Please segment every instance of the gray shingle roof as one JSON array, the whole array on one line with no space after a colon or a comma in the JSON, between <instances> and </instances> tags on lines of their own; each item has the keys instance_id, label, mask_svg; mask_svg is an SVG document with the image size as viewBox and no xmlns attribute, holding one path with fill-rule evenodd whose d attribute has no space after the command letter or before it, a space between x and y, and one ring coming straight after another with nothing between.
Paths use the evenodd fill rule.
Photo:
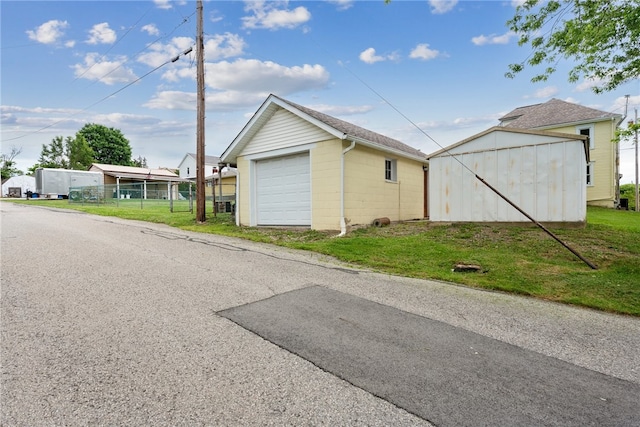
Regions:
<instances>
[{"instance_id":1,"label":"gray shingle roof","mask_svg":"<svg viewBox=\"0 0 640 427\"><path fill-rule=\"evenodd\" d=\"M404 152L414 156L426 158L426 154L397 140L385 136L358 126L342 120L303 106L273 95L273 96L319 121L349 136L364 140L385 147Z\"/></svg>"},{"instance_id":2,"label":"gray shingle roof","mask_svg":"<svg viewBox=\"0 0 640 427\"><path fill-rule=\"evenodd\" d=\"M205 155L205 164L217 164L220 162L220 158L216 156ZM195 153L189 153L187 154L195 159L197 158L197 154Z\"/></svg>"},{"instance_id":3,"label":"gray shingle roof","mask_svg":"<svg viewBox=\"0 0 640 427\"><path fill-rule=\"evenodd\" d=\"M525 129L530 129L547 127L557 125L593 121L599 121L622 117L617 114L606 112L560 100L554 98L544 103L526 106L516 108L499 119L502 126Z\"/></svg>"}]
</instances>

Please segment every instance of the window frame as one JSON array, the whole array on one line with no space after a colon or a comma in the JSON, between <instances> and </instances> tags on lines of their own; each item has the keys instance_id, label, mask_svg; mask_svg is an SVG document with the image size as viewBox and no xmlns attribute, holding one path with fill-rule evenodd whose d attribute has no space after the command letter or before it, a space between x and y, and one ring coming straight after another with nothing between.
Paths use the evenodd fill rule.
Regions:
<instances>
[{"instance_id":1,"label":"window frame","mask_svg":"<svg viewBox=\"0 0 640 427\"><path fill-rule=\"evenodd\" d=\"M577 126L576 127L576 133L580 135L585 135L581 133L584 129L589 131L588 138L589 136L589 149L591 150L595 149L595 127L593 123L590 124Z\"/></svg>"},{"instance_id":2,"label":"window frame","mask_svg":"<svg viewBox=\"0 0 640 427\"><path fill-rule=\"evenodd\" d=\"M587 163L586 174L586 184L589 188L594 186L594 168L595 164L592 160L592 162Z\"/></svg>"},{"instance_id":3,"label":"window frame","mask_svg":"<svg viewBox=\"0 0 640 427\"><path fill-rule=\"evenodd\" d=\"M397 160L395 159L389 158L385 158L385 181L390 182L397 182Z\"/></svg>"}]
</instances>

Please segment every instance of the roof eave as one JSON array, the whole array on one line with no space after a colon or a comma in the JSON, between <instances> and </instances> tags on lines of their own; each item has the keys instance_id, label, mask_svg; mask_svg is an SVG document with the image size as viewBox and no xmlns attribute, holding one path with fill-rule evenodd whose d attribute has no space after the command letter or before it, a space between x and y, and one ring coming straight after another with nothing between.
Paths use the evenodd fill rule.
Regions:
<instances>
[{"instance_id":1,"label":"roof eave","mask_svg":"<svg viewBox=\"0 0 640 427\"><path fill-rule=\"evenodd\" d=\"M608 117L597 118L593 118L575 121L553 124L541 126L537 126L529 129L537 129L542 130L560 127L571 126L576 126L580 125L600 122L611 121L615 121L620 119L621 115L617 114L614 114Z\"/></svg>"},{"instance_id":2,"label":"roof eave","mask_svg":"<svg viewBox=\"0 0 640 427\"><path fill-rule=\"evenodd\" d=\"M409 159L425 163L427 162L427 158L426 153L424 156L420 156L390 147L385 146L368 140L351 135L343 134L342 140L353 141L364 146L384 152Z\"/></svg>"}]
</instances>

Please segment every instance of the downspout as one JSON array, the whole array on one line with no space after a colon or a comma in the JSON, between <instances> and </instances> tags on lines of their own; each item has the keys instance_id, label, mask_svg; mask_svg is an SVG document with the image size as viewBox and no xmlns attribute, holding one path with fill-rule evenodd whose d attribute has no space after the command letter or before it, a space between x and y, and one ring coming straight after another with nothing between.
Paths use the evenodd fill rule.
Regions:
<instances>
[{"instance_id":1,"label":"downspout","mask_svg":"<svg viewBox=\"0 0 640 427\"><path fill-rule=\"evenodd\" d=\"M342 151L341 160L341 182L340 205L340 221L341 233L336 237L343 237L347 231L345 215L345 155L354 148L356 144L355 140L352 140L351 145Z\"/></svg>"},{"instance_id":2,"label":"downspout","mask_svg":"<svg viewBox=\"0 0 640 427\"><path fill-rule=\"evenodd\" d=\"M239 169L236 164L236 179L235 200L235 205L234 209L235 213L235 220L236 226L240 226L239 204L240 196L239 187L240 189L240 174Z\"/></svg>"}]
</instances>

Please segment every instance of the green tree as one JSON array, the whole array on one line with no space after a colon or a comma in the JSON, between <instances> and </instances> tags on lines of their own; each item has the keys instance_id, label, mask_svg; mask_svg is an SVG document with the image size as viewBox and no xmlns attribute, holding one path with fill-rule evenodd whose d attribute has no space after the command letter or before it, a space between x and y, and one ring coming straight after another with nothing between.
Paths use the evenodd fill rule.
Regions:
<instances>
[{"instance_id":1,"label":"green tree","mask_svg":"<svg viewBox=\"0 0 640 427\"><path fill-rule=\"evenodd\" d=\"M635 210L635 184L624 184L620 186L620 195L621 199L628 198L628 206L630 210Z\"/></svg>"},{"instance_id":2,"label":"green tree","mask_svg":"<svg viewBox=\"0 0 640 427\"><path fill-rule=\"evenodd\" d=\"M132 166L144 168L148 168L147 161L146 157L138 156L138 158L132 160Z\"/></svg>"},{"instance_id":3,"label":"green tree","mask_svg":"<svg viewBox=\"0 0 640 427\"><path fill-rule=\"evenodd\" d=\"M48 168L68 168L68 159L66 153L67 152L64 141L62 136L55 136L49 145L43 144L41 153L38 161L39 167ZM67 141L70 140L68 136Z\"/></svg>"},{"instance_id":4,"label":"green tree","mask_svg":"<svg viewBox=\"0 0 640 427\"><path fill-rule=\"evenodd\" d=\"M87 170L94 161L93 155L93 151L89 146L87 142L82 135L76 134L76 138L68 137L63 140L63 136L56 136L49 145L43 144L41 154L36 165L29 169L34 170L39 167L48 168L57 168L81 170Z\"/></svg>"},{"instance_id":5,"label":"green tree","mask_svg":"<svg viewBox=\"0 0 640 427\"><path fill-rule=\"evenodd\" d=\"M70 169L81 170L88 170L94 161L94 152L82 135L78 133L74 139L67 138L67 143L66 150L68 161L68 165Z\"/></svg>"},{"instance_id":6,"label":"green tree","mask_svg":"<svg viewBox=\"0 0 640 427\"><path fill-rule=\"evenodd\" d=\"M591 79L595 85L592 89L595 93L613 90L622 84L640 77L640 0L624 0L620 1L604 0L528 0L516 8L515 15L506 24L518 37L519 45L529 45L533 52L522 62L509 65L509 70L505 75L510 78L514 77L528 66L534 67L545 66L544 70L532 78L532 82L545 81L556 71L556 65L563 59L573 60L576 65L569 72L569 82L577 82L580 78Z\"/></svg>"},{"instance_id":7,"label":"green tree","mask_svg":"<svg viewBox=\"0 0 640 427\"><path fill-rule=\"evenodd\" d=\"M10 154L1 154L0 159L0 171L1 179L4 180L14 176L22 175L24 173L15 167L15 163L14 159L20 154L22 150L12 146Z\"/></svg>"},{"instance_id":8,"label":"green tree","mask_svg":"<svg viewBox=\"0 0 640 427\"><path fill-rule=\"evenodd\" d=\"M93 150L95 162L106 164L130 166L132 162L131 158L132 154L130 143L124 136L120 130L113 128L109 128L103 125L88 123L77 133L85 138L89 146Z\"/></svg>"}]
</instances>

